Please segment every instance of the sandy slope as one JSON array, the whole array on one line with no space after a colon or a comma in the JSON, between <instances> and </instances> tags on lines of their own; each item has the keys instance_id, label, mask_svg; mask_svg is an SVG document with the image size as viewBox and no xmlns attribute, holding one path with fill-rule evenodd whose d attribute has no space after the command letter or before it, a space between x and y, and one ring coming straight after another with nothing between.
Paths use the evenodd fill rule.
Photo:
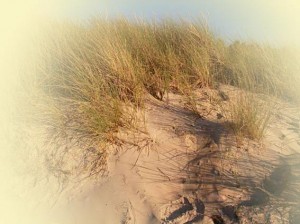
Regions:
<instances>
[{"instance_id":1,"label":"sandy slope","mask_svg":"<svg viewBox=\"0 0 300 224\"><path fill-rule=\"evenodd\" d=\"M287 202L295 202L299 201L297 185L298 158L296 154L300 152L299 110L288 105L280 102L280 108L275 114L262 144L248 139L238 140L225 125L225 119L220 108L214 99L219 99L224 104L234 96L235 90L225 86L221 90L229 99L222 97L218 91L203 89L197 92L199 103L199 111L203 114L202 118L187 110L182 96L171 93L165 101L158 101L150 97L145 110L145 125L142 132L132 133L120 133L119 136L123 141L122 147L116 146L111 149L108 168L109 174L103 181L97 182L97 176L77 182L71 181L51 209L43 210L44 223L79 224L110 223L222 223L264 223L268 221L272 223L288 223L287 219L293 220L289 214L290 207L285 208Z\"/></svg>"}]
</instances>

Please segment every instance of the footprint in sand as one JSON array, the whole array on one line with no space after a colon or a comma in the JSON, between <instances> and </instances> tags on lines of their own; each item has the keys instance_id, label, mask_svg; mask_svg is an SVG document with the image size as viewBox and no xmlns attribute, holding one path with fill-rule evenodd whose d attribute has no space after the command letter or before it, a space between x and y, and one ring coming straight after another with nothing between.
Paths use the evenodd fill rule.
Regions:
<instances>
[{"instance_id":1,"label":"footprint in sand","mask_svg":"<svg viewBox=\"0 0 300 224\"><path fill-rule=\"evenodd\" d=\"M195 136L191 134L187 134L184 136L184 140L186 145L189 149L193 151L196 150L197 150L197 140L196 136Z\"/></svg>"},{"instance_id":2,"label":"footprint in sand","mask_svg":"<svg viewBox=\"0 0 300 224\"><path fill-rule=\"evenodd\" d=\"M177 223L190 224L199 222L204 219L204 215L205 207L203 202L197 198L193 200L194 199L188 199L187 197L183 197L173 202L164 210L162 215L166 217L162 220L162 223L166 224L171 223Z\"/></svg>"}]
</instances>

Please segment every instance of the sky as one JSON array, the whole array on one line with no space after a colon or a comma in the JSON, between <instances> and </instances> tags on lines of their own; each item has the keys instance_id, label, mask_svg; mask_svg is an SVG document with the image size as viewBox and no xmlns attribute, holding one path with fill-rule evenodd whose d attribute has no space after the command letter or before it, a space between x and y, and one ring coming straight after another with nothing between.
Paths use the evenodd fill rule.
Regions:
<instances>
[{"instance_id":1,"label":"sky","mask_svg":"<svg viewBox=\"0 0 300 224\"><path fill-rule=\"evenodd\" d=\"M11 0L10 3L3 3L1 15L7 18L0 19L5 22L10 26L9 22L15 22L19 26L26 27L26 20L28 25L34 23L29 20L40 20L36 18L48 18L58 20L87 21L91 16L100 15L108 17L114 17L122 15L130 18L141 17L146 19L168 17L189 19L194 18L205 18L211 28L217 35L230 40L243 39L267 42L271 44L287 45L300 45L300 0L194 0L114 0L29 0L25 1L17 0Z\"/></svg>"},{"instance_id":2,"label":"sky","mask_svg":"<svg viewBox=\"0 0 300 224\"><path fill-rule=\"evenodd\" d=\"M83 21L94 15L101 15L111 17L122 15L132 18L137 17L141 17L146 19L166 17L181 18L188 19L202 17L206 20L214 32L226 39L247 39L266 42L282 45L282 44L299 45L300 39L300 0L199 0L186 0L182 1L176 0L110 0L69 0L61 1L55 0L48 3L38 1L38 12L46 17L54 18L58 20L66 20Z\"/></svg>"}]
</instances>

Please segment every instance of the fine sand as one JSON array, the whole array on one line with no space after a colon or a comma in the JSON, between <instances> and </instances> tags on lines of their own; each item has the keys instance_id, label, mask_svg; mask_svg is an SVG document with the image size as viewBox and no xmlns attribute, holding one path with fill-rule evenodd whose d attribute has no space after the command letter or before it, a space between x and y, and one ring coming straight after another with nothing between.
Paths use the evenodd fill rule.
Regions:
<instances>
[{"instance_id":1,"label":"fine sand","mask_svg":"<svg viewBox=\"0 0 300 224\"><path fill-rule=\"evenodd\" d=\"M277 109L274 113L264 139L260 143L246 138L237 138L226 125L223 112L220 108L220 104L225 105L239 92L235 89L227 86L221 86L219 90L202 89L197 92L198 109L202 117L191 112L187 109L182 96L170 93L166 99L161 101L149 97L145 107L144 122L139 131L127 132L120 131L119 138L122 143L111 147L110 151L107 176L99 181L100 177L96 175L80 180L66 182L57 197L58 193L47 193L52 199L51 208L43 210L44 223L69 224L90 224L121 223L125 224L178 223L290 223L297 219L294 204L299 203L298 184L298 161L300 149L300 118L298 109L282 102L278 102Z\"/></svg>"}]
</instances>

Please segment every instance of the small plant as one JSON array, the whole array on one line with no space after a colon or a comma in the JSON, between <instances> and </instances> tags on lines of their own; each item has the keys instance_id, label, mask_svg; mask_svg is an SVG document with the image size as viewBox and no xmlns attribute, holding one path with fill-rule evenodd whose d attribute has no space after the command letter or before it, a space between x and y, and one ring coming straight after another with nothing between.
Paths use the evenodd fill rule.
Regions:
<instances>
[{"instance_id":1,"label":"small plant","mask_svg":"<svg viewBox=\"0 0 300 224\"><path fill-rule=\"evenodd\" d=\"M252 139L260 140L264 136L268 123L271 119L272 113L275 107L265 102L265 100L258 99L258 96L250 93L238 93L240 94L229 102L226 108L225 115L228 122L229 126L237 136L242 137L246 136Z\"/></svg>"}]
</instances>

